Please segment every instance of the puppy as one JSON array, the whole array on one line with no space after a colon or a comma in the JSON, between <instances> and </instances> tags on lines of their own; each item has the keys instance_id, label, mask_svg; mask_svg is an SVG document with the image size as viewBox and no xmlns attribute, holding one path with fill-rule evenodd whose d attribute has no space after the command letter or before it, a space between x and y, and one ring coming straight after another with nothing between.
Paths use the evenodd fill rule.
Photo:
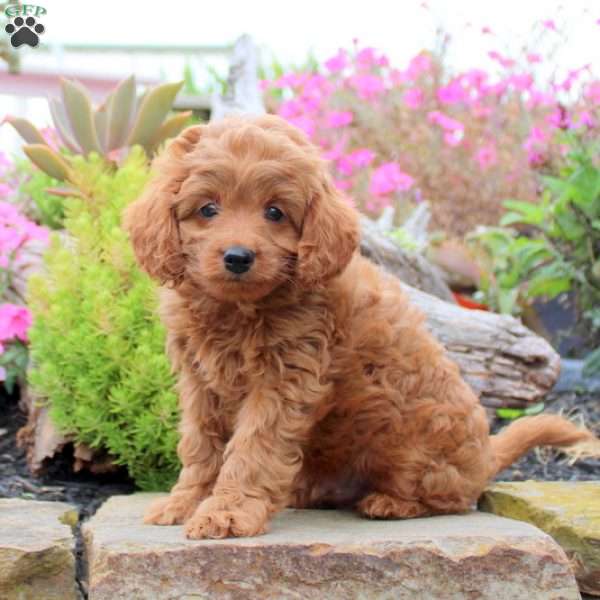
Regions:
<instances>
[{"instance_id":1,"label":"puppy","mask_svg":"<svg viewBox=\"0 0 600 600\"><path fill-rule=\"evenodd\" d=\"M541 444L566 445L594 440L593 435L554 415L519 420L501 434L490 437L484 410L440 345L425 329L422 314L406 300L399 282L359 255L358 217L336 192L324 161L302 133L278 117L266 116L254 119L233 119L185 130L156 162L156 177L126 213L125 220L139 265L162 284L161 315L167 329L167 352L177 373L182 415L178 453L183 466L178 480L169 496L152 504L145 517L145 523L168 525L184 523L188 538L252 536L265 532L271 516L285 506L310 507L351 503L361 515L373 518L408 518L470 510L491 477L533 446Z\"/></svg>"}]
</instances>

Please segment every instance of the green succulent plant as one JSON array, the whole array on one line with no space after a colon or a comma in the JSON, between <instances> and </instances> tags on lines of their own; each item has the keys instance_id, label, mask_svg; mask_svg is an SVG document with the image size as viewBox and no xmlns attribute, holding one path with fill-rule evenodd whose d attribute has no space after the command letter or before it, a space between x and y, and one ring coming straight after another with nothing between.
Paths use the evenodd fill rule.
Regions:
<instances>
[{"instance_id":1,"label":"green succulent plant","mask_svg":"<svg viewBox=\"0 0 600 600\"><path fill-rule=\"evenodd\" d=\"M69 155L87 155L94 152L110 161L121 149L137 145L143 148L147 156L151 157L166 139L176 136L187 124L191 111L181 112L167 118L177 94L184 82L162 84L147 90L141 97L137 98L135 77L131 76L119 84L95 110L90 97L85 87L74 81L62 79L60 84L62 100L50 99L49 106L54 126L66 152L58 152L51 148L40 131L26 119L8 116L3 120L13 126L26 142L23 151L33 163L50 176L61 181L71 181L73 177L72 164Z\"/></svg>"}]
</instances>

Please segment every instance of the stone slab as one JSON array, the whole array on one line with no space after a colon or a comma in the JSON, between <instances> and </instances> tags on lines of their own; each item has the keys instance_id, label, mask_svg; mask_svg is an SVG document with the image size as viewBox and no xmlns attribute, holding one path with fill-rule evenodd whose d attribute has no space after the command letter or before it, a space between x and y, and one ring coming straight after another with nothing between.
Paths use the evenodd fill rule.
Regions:
<instances>
[{"instance_id":1,"label":"stone slab","mask_svg":"<svg viewBox=\"0 0 600 600\"><path fill-rule=\"evenodd\" d=\"M71 527L77 522L77 510L72 506L66 503L35 501L19 499L0 499L0 599L5 600L71 600L76 598L75 565L74 550L75 542Z\"/></svg>"},{"instance_id":2,"label":"stone slab","mask_svg":"<svg viewBox=\"0 0 600 600\"><path fill-rule=\"evenodd\" d=\"M287 510L276 517L268 534L253 538L194 541L185 539L182 527L149 526L142 523L143 510L156 495L138 494L130 496L116 496L108 500L84 527L84 535L89 561L89 600L238 599L368 599L452 600L467 599L514 600L520 598L531 600L569 600L580 598L575 580L564 552L547 534L528 524L483 513L398 521L368 521L350 512L305 510Z\"/></svg>"},{"instance_id":3,"label":"stone slab","mask_svg":"<svg viewBox=\"0 0 600 600\"><path fill-rule=\"evenodd\" d=\"M482 509L503 516L526 521L540 528L553 537L565 551L571 562L582 591L600 596L600 481L580 482L527 482L496 483L483 496L481 504Z\"/></svg>"}]
</instances>

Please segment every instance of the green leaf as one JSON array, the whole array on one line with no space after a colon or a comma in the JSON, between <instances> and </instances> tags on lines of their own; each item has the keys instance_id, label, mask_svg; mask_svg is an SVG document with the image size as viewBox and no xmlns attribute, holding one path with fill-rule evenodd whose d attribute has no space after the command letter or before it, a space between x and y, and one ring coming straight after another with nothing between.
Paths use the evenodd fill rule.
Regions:
<instances>
[{"instance_id":1,"label":"green leaf","mask_svg":"<svg viewBox=\"0 0 600 600\"><path fill-rule=\"evenodd\" d=\"M177 136L187 125L192 114L192 111L184 111L174 115L168 119L159 127L151 141L150 147L153 151L168 139L171 139Z\"/></svg>"},{"instance_id":2,"label":"green leaf","mask_svg":"<svg viewBox=\"0 0 600 600\"><path fill-rule=\"evenodd\" d=\"M107 148L107 129L108 115L106 105L102 105L104 106L99 107L94 114L94 123L98 138L100 144L103 152L105 152Z\"/></svg>"},{"instance_id":3,"label":"green leaf","mask_svg":"<svg viewBox=\"0 0 600 600\"><path fill-rule=\"evenodd\" d=\"M72 175L71 169L66 160L46 145L36 144L23 146L23 151L31 161L43 171L50 176L61 181L70 180Z\"/></svg>"},{"instance_id":4,"label":"green leaf","mask_svg":"<svg viewBox=\"0 0 600 600\"><path fill-rule=\"evenodd\" d=\"M52 119L59 136L62 141L68 149L75 153L81 153L81 148L77 143L70 128L68 119L64 105L60 103L57 99L51 98L49 101L49 107Z\"/></svg>"},{"instance_id":5,"label":"green leaf","mask_svg":"<svg viewBox=\"0 0 600 600\"><path fill-rule=\"evenodd\" d=\"M600 346L587 355L585 359L583 369L583 373L586 377L593 376L600 374Z\"/></svg>"},{"instance_id":6,"label":"green leaf","mask_svg":"<svg viewBox=\"0 0 600 600\"><path fill-rule=\"evenodd\" d=\"M122 147L130 130L130 126L136 103L136 85L135 78L133 75L119 83L114 91L108 103L108 110L109 114L108 123L108 130L107 147L109 151Z\"/></svg>"},{"instance_id":7,"label":"green leaf","mask_svg":"<svg viewBox=\"0 0 600 600\"><path fill-rule=\"evenodd\" d=\"M25 119L7 115L3 121L11 125L21 136L27 144L42 144L47 145L45 140L41 133L32 123Z\"/></svg>"},{"instance_id":8,"label":"green leaf","mask_svg":"<svg viewBox=\"0 0 600 600\"><path fill-rule=\"evenodd\" d=\"M544 402L540 402L535 404L534 404L524 409L524 415L529 416L533 416L539 414L543 411L545 407L545 403Z\"/></svg>"},{"instance_id":9,"label":"green leaf","mask_svg":"<svg viewBox=\"0 0 600 600\"><path fill-rule=\"evenodd\" d=\"M96 152L102 155L102 149L99 142L94 120L94 115L91 101L87 92L84 87L75 82L63 79L61 81L61 88L67 116L69 121L70 127L76 140L81 147L85 156L91 152Z\"/></svg>"},{"instance_id":10,"label":"green leaf","mask_svg":"<svg viewBox=\"0 0 600 600\"><path fill-rule=\"evenodd\" d=\"M549 298L553 298L557 296L561 293L569 291L571 288L571 279L567 277L548 278L540 277L532 282L528 287L527 294L531 297L537 297L544 296Z\"/></svg>"},{"instance_id":11,"label":"green leaf","mask_svg":"<svg viewBox=\"0 0 600 600\"><path fill-rule=\"evenodd\" d=\"M504 202L504 206L514 212L509 214L521 215L521 220L519 221L525 224L540 225L544 222L545 212L542 206L528 202L526 202L515 200L508 200ZM501 221L501 225L505 225L504 221Z\"/></svg>"},{"instance_id":12,"label":"green leaf","mask_svg":"<svg viewBox=\"0 0 600 600\"><path fill-rule=\"evenodd\" d=\"M148 91L143 100L137 113L133 127L127 141L127 145L134 145L139 144L150 154L152 141L158 129L171 109L176 96L183 84L183 81L175 83L160 85Z\"/></svg>"},{"instance_id":13,"label":"green leaf","mask_svg":"<svg viewBox=\"0 0 600 600\"><path fill-rule=\"evenodd\" d=\"M510 420L514 420L524 415L524 409L516 408L497 408L496 411L497 416L503 419Z\"/></svg>"}]
</instances>

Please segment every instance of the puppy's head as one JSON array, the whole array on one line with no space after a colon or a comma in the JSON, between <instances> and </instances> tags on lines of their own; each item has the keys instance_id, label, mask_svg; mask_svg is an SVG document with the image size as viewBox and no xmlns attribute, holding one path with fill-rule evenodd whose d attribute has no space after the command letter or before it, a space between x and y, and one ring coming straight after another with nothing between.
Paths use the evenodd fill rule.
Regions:
<instances>
[{"instance_id":1,"label":"puppy's head","mask_svg":"<svg viewBox=\"0 0 600 600\"><path fill-rule=\"evenodd\" d=\"M333 185L324 161L302 133L278 117L266 116L254 119L228 119L219 123L187 128L168 148L155 164L156 176L140 198L128 208L124 219L139 263L149 274L163 283L176 285L186 280L219 300L254 301L261 299L283 284L291 284L307 288L319 286L340 273L347 265L358 244L358 227L355 213L340 197Z\"/></svg>"}]
</instances>

